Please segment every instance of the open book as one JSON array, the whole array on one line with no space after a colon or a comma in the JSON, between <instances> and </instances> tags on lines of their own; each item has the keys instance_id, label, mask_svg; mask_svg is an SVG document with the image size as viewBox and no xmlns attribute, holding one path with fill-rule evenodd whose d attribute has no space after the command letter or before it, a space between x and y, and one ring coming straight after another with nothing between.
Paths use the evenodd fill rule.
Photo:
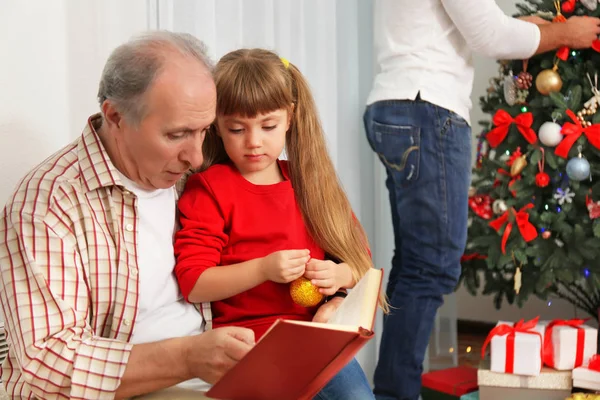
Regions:
<instances>
[{"instance_id":1,"label":"open book","mask_svg":"<svg viewBox=\"0 0 600 400\"><path fill-rule=\"evenodd\" d=\"M286 320L277 320L249 353L214 385L205 395L211 398L229 400L308 400L313 398L356 354L373 335L373 328L382 281L383 271L376 269L370 269L351 291L332 317L327 323L320 323Z\"/></svg>"}]
</instances>

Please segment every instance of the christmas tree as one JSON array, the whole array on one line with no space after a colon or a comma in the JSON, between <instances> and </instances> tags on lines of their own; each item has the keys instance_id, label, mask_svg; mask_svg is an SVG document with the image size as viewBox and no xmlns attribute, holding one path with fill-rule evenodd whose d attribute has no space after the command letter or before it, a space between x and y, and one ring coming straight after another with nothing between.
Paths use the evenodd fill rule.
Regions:
<instances>
[{"instance_id":1,"label":"christmas tree","mask_svg":"<svg viewBox=\"0 0 600 400\"><path fill-rule=\"evenodd\" d=\"M463 267L462 282L474 296L483 287L482 294L494 295L495 306L499 309L504 299L520 306L532 295L545 299L550 296L563 298L597 319L600 305L600 124L598 76L600 72L600 41L596 41L592 49L578 50L564 48L525 60L499 62L499 76L491 79L491 85L486 96L481 98L481 109L492 116L492 121L482 121L483 131L479 136L473 182L469 195L469 237L462 263ZM600 16L599 0L527 0L525 4L518 4L519 16L535 15L560 24L573 15Z\"/></svg>"}]
</instances>

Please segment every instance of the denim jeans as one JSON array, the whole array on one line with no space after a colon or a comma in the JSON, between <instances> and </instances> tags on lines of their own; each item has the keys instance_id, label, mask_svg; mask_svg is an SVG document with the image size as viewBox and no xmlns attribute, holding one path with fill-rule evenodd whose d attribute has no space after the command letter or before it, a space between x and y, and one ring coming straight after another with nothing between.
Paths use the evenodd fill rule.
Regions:
<instances>
[{"instance_id":1,"label":"denim jeans","mask_svg":"<svg viewBox=\"0 0 600 400\"><path fill-rule=\"evenodd\" d=\"M385 316L378 362L374 378L374 392L377 400L418 400L421 385L422 366L437 311L443 301L443 295L450 293L455 289L461 270L460 260L466 243L468 202L468 193L471 177L471 129L465 120L453 112L419 99L413 101L395 100L377 102L366 108L364 119L368 141L387 170L386 185L389 193L395 244L387 291L392 308L390 314Z\"/></svg>"},{"instance_id":2,"label":"denim jeans","mask_svg":"<svg viewBox=\"0 0 600 400\"><path fill-rule=\"evenodd\" d=\"M361 367L357 361L354 359L349 363L316 395L313 400L367 400L374 399L373 392Z\"/></svg>"}]
</instances>

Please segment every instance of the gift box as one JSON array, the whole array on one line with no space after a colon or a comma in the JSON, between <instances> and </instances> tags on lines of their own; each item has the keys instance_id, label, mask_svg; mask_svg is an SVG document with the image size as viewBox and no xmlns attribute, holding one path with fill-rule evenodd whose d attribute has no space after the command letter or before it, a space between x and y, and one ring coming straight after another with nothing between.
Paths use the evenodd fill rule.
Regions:
<instances>
[{"instance_id":1,"label":"gift box","mask_svg":"<svg viewBox=\"0 0 600 400\"><path fill-rule=\"evenodd\" d=\"M597 329L584 325L585 320L579 319L574 319L570 320L555 320L550 322L546 327L544 342L544 351L543 360L545 365L558 370L571 370L584 364L597 352Z\"/></svg>"},{"instance_id":2,"label":"gift box","mask_svg":"<svg viewBox=\"0 0 600 400\"><path fill-rule=\"evenodd\" d=\"M489 361L482 362L478 371L479 396L483 400L563 400L570 395L572 388L572 375L571 371L559 371L546 367L542 368L540 374L536 376L526 376L511 374L494 372L489 369Z\"/></svg>"},{"instance_id":3,"label":"gift box","mask_svg":"<svg viewBox=\"0 0 600 400\"><path fill-rule=\"evenodd\" d=\"M542 349L546 323L538 323L538 318L525 322L522 320L516 323L500 321L495 328L491 331L486 340L482 349L482 359L484 355L486 347L491 341L491 363L490 370L494 372L534 376L539 375L542 367Z\"/></svg>"},{"instance_id":4,"label":"gift box","mask_svg":"<svg viewBox=\"0 0 600 400\"><path fill-rule=\"evenodd\" d=\"M587 366L585 367L580 367L576 368L572 371L573 381L573 386L577 388L585 389L594 390L600 391L600 371L591 369Z\"/></svg>"},{"instance_id":5,"label":"gift box","mask_svg":"<svg viewBox=\"0 0 600 400\"><path fill-rule=\"evenodd\" d=\"M421 396L423 400L457 400L466 394L477 390L477 369L470 367L460 366L447 369L429 372L422 375L422 385Z\"/></svg>"}]
</instances>

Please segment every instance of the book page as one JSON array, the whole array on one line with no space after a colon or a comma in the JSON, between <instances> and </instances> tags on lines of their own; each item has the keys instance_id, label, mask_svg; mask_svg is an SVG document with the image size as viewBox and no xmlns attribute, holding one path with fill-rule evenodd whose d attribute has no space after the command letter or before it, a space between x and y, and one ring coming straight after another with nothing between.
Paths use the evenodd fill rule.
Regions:
<instances>
[{"instance_id":1,"label":"book page","mask_svg":"<svg viewBox=\"0 0 600 400\"><path fill-rule=\"evenodd\" d=\"M349 293L335 313L327 323L331 324L351 326L356 328L360 327L372 331L374 323L381 286L383 270L371 268L355 286Z\"/></svg>"}]
</instances>

